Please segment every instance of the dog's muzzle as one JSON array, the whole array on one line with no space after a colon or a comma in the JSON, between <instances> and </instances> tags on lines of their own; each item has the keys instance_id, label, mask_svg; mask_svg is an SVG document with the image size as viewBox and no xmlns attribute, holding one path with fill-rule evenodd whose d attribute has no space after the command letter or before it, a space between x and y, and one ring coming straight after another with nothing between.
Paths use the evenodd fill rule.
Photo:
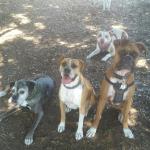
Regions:
<instances>
[{"instance_id":1,"label":"dog's muzzle","mask_svg":"<svg viewBox=\"0 0 150 150\"><path fill-rule=\"evenodd\" d=\"M18 95L12 95L12 102L16 103L18 98Z\"/></svg>"},{"instance_id":2,"label":"dog's muzzle","mask_svg":"<svg viewBox=\"0 0 150 150\"><path fill-rule=\"evenodd\" d=\"M69 76L70 72L71 72L70 68L66 67L65 69L64 67L64 76Z\"/></svg>"},{"instance_id":3,"label":"dog's muzzle","mask_svg":"<svg viewBox=\"0 0 150 150\"><path fill-rule=\"evenodd\" d=\"M131 71L129 72L133 72L135 64L134 61L134 59L131 55L127 54L129 55L122 56L119 64L117 67L117 70L124 70L125 69Z\"/></svg>"}]
</instances>

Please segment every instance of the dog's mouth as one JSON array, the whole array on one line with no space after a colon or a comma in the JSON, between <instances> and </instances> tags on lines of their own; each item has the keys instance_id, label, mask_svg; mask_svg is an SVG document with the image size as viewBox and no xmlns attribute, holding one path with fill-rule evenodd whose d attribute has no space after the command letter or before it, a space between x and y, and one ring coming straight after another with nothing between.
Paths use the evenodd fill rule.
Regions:
<instances>
[{"instance_id":1,"label":"dog's mouth","mask_svg":"<svg viewBox=\"0 0 150 150\"><path fill-rule=\"evenodd\" d=\"M76 76L73 78L69 77L71 76L65 75L64 75L61 80L62 83L64 84L68 84L74 81L76 77Z\"/></svg>"},{"instance_id":2,"label":"dog's mouth","mask_svg":"<svg viewBox=\"0 0 150 150\"><path fill-rule=\"evenodd\" d=\"M110 44L111 43L107 43L98 41L98 44L101 50L107 50Z\"/></svg>"}]
</instances>

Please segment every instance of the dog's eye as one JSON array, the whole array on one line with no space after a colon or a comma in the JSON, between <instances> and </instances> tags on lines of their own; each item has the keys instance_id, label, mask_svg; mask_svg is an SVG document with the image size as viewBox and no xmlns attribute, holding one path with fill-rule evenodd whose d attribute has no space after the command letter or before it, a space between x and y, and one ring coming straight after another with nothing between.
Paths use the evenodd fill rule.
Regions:
<instances>
[{"instance_id":1,"label":"dog's eye","mask_svg":"<svg viewBox=\"0 0 150 150\"><path fill-rule=\"evenodd\" d=\"M26 92L22 90L23 91L19 91L20 94L24 94Z\"/></svg>"},{"instance_id":2,"label":"dog's eye","mask_svg":"<svg viewBox=\"0 0 150 150\"><path fill-rule=\"evenodd\" d=\"M72 62L71 66L73 69L77 67L77 65L73 63Z\"/></svg>"},{"instance_id":3,"label":"dog's eye","mask_svg":"<svg viewBox=\"0 0 150 150\"><path fill-rule=\"evenodd\" d=\"M64 62L61 64L63 67L67 65L67 64L68 63Z\"/></svg>"}]
</instances>

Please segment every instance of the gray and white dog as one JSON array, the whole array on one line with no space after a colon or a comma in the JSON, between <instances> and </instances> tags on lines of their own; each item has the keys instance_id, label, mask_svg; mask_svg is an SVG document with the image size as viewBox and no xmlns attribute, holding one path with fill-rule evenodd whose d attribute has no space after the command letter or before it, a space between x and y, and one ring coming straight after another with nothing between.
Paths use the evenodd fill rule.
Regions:
<instances>
[{"instance_id":1,"label":"gray and white dog","mask_svg":"<svg viewBox=\"0 0 150 150\"><path fill-rule=\"evenodd\" d=\"M26 80L24 79L16 81L14 84L11 84L11 89L12 95L9 100L17 104L19 108L20 106L24 107L28 107L33 113L37 114L37 118L29 131L26 136L24 142L27 145L29 145L33 143L33 137L35 130L40 122L44 114L43 109L43 105L46 101L46 99L50 99L52 95L54 87L54 82L50 77L46 75L42 75L42 76L37 78L33 80Z\"/></svg>"}]
</instances>

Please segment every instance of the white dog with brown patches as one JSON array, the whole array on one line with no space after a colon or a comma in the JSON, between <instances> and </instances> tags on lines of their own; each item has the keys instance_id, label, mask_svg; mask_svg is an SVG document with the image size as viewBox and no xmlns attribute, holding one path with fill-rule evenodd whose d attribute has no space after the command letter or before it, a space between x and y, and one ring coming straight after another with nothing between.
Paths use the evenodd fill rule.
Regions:
<instances>
[{"instance_id":1,"label":"white dog with brown patches","mask_svg":"<svg viewBox=\"0 0 150 150\"><path fill-rule=\"evenodd\" d=\"M83 138L83 126L84 118L87 114L90 107L94 104L95 100L94 90L93 89L89 81L83 77L82 73L81 73L84 67L84 63L82 60L76 59L66 58L62 58L60 62L60 71L62 79L59 91L60 104L61 118L60 123L58 126L58 132L60 133L64 131L65 129L65 116L66 112L68 112L72 109L78 109L79 107L79 118L78 127L75 136L76 140L79 140Z\"/></svg>"},{"instance_id":2,"label":"white dog with brown patches","mask_svg":"<svg viewBox=\"0 0 150 150\"><path fill-rule=\"evenodd\" d=\"M114 41L120 39L128 39L128 35L125 30L119 29L114 28L108 31L100 31L97 36L97 40L96 49L91 53L87 56L87 59L89 59L96 55L100 53L106 53L106 54L102 59L102 61L106 61L111 57L115 55L115 50Z\"/></svg>"}]
</instances>

